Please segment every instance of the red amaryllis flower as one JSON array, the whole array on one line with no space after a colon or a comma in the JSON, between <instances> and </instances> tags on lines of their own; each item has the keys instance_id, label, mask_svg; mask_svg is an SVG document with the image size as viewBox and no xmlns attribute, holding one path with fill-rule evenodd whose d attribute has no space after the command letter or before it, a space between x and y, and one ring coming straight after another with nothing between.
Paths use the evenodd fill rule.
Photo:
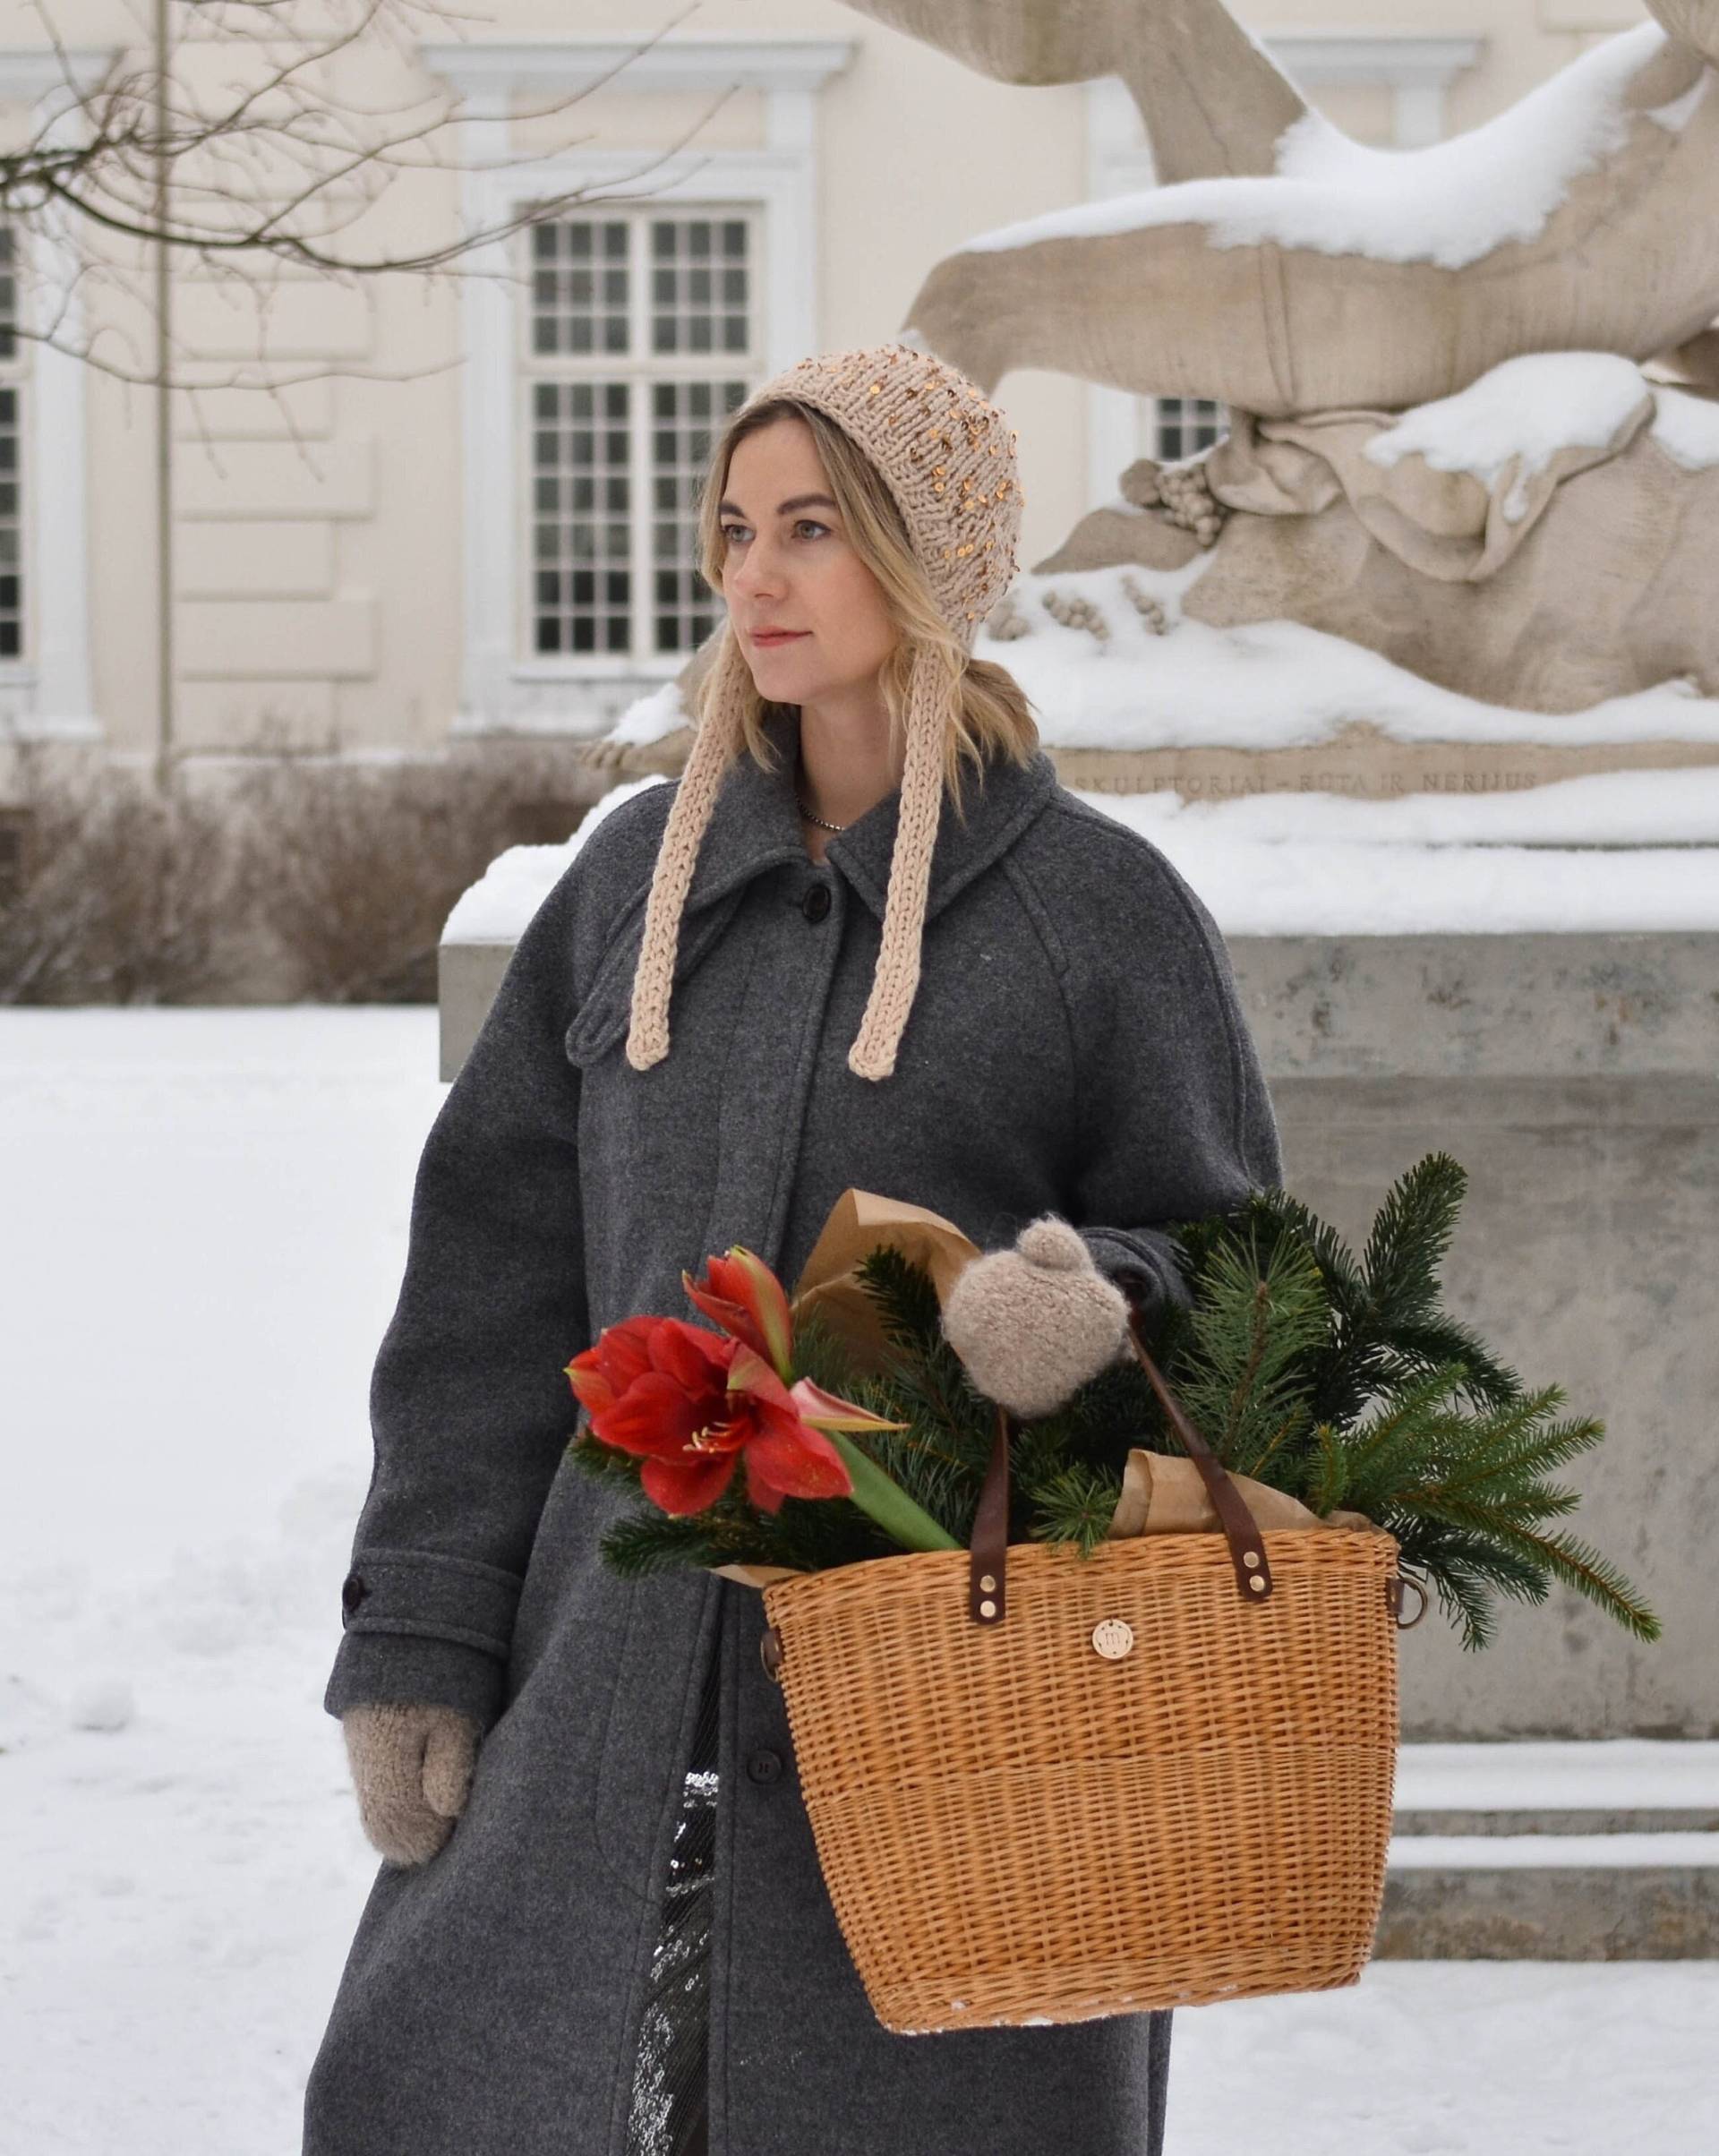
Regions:
<instances>
[{"instance_id":1,"label":"red amaryllis flower","mask_svg":"<svg viewBox=\"0 0 1719 2156\"><path fill-rule=\"evenodd\" d=\"M668 1514L681 1515L702 1511L723 1494L743 1459L749 1502L774 1515L786 1496L812 1498L851 1495L851 1478L834 1444L802 1416L794 1396L761 1356L741 1339L721 1337L680 1320L642 1315L606 1327L596 1343L566 1365L569 1377L599 1440L645 1459L639 1478L646 1493Z\"/></svg>"},{"instance_id":2,"label":"red amaryllis flower","mask_svg":"<svg viewBox=\"0 0 1719 2156\"><path fill-rule=\"evenodd\" d=\"M690 1301L731 1336L752 1348L785 1383L792 1380L791 1313L785 1288L771 1269L752 1251L737 1244L724 1255L713 1255L706 1261L706 1279L697 1282L683 1269L682 1284Z\"/></svg>"},{"instance_id":3,"label":"red amaryllis flower","mask_svg":"<svg viewBox=\"0 0 1719 2156\"><path fill-rule=\"evenodd\" d=\"M597 1439L644 1458L640 1486L665 1512L682 1515L706 1510L728 1489L738 1459L744 1459L748 1499L759 1510L774 1515L786 1497L849 1497L907 1549L940 1550L962 1546L845 1434L908 1427L830 1392L808 1377L793 1380L791 1309L781 1281L757 1254L739 1245L709 1260L703 1282L681 1273L689 1300L723 1328L724 1339L676 1319L641 1316L618 1322L566 1367Z\"/></svg>"}]
</instances>

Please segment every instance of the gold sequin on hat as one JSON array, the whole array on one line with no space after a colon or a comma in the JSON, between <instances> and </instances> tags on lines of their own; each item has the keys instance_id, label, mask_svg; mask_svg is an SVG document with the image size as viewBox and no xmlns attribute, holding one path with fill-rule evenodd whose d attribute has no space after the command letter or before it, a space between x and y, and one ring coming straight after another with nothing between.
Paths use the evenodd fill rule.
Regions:
<instances>
[{"instance_id":1,"label":"gold sequin on hat","mask_svg":"<svg viewBox=\"0 0 1719 2156\"><path fill-rule=\"evenodd\" d=\"M872 459L894 497L945 620L964 649L1015 577L1022 499L1015 456L1016 431L971 380L932 355L894 343L807 357L760 386L741 410L784 394L810 404L842 428ZM632 1067L646 1070L668 1054L668 1014L681 912L722 776L743 746L742 711L752 689L751 672L730 624L721 633L698 724L658 849L634 982L627 1056ZM868 1004L848 1057L850 1070L870 1080L889 1076L919 980L924 911L943 791L943 710L936 671L921 652L911 669L904 710L905 755L880 946Z\"/></svg>"}]
</instances>

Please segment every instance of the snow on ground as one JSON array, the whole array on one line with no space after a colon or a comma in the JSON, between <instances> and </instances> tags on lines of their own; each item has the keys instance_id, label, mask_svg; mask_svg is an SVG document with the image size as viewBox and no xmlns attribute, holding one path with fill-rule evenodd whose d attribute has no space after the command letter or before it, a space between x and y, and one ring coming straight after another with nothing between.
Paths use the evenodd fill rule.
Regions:
<instances>
[{"instance_id":1,"label":"snow on ground","mask_svg":"<svg viewBox=\"0 0 1719 2156\"><path fill-rule=\"evenodd\" d=\"M1487 123L1434 144L1405 150L1357 143L1314 110L1286 128L1277 145L1277 171L1270 175L1202 178L1077 204L980 233L962 243L962 252L1011 251L1056 238L1103 235L1154 226L1205 225L1210 245L1222 247L1264 243L1396 262L1424 261L1455 270L1510 242L1532 243L1567 198L1571 183L1615 155L1628 138L1631 117L1622 103L1634 77L1662 53L1667 39L1656 24L1644 23L1593 47ZM1711 70L1681 97L1646 116L1671 133L1681 132L1712 90Z\"/></svg>"},{"instance_id":2,"label":"snow on ground","mask_svg":"<svg viewBox=\"0 0 1719 2156\"><path fill-rule=\"evenodd\" d=\"M298 2146L303 2087L377 1861L359 1831L338 1728L320 1699L339 1635L338 1592L368 1476L367 1373L399 1284L415 1161L438 1104L435 1012L426 1009L0 1012L0 1108L8 1233L0 1241L8 1502L0 1510L0 2156L285 2156ZM1377 1964L1350 1990L1185 2010L1176 2019L1168 2147L1173 2156L1244 2147L1257 2156L1672 2156L1706 2149L1719 2127L1711 2032L1719 2021L1719 1965ZM1451 1760L1434 1767L1453 1803Z\"/></svg>"},{"instance_id":3,"label":"snow on ground","mask_svg":"<svg viewBox=\"0 0 1719 2156\"><path fill-rule=\"evenodd\" d=\"M0 1238L6 1502L0 1508L0 2152L4 2156L278 2156L295 2147L304 2077L377 1861L357 1827L338 1726L320 1704L338 1635L338 1589L369 1472L366 1380L398 1282L417 1150L445 1091L435 1079L435 1014L412 1010L6 1011L0 1014L0 1103L6 1232Z\"/></svg>"},{"instance_id":4,"label":"snow on ground","mask_svg":"<svg viewBox=\"0 0 1719 2156\"><path fill-rule=\"evenodd\" d=\"M1166 2156L1207 2156L1244 2148L1254 2156L1703 2156L1719 2124L1719 2075L1713 2068L1713 2033L1719 2011L1719 1964L1573 1964L1390 1963L1372 1964L1353 1989L1181 2011L1175 2018Z\"/></svg>"}]
</instances>

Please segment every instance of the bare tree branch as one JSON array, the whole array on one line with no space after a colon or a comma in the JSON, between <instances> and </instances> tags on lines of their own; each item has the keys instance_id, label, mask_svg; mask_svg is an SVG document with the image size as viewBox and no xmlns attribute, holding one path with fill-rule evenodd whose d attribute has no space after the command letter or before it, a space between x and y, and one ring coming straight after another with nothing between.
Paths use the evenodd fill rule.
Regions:
<instances>
[{"instance_id":1,"label":"bare tree branch","mask_svg":"<svg viewBox=\"0 0 1719 2156\"><path fill-rule=\"evenodd\" d=\"M304 368L260 357L221 366L178 341L170 370L107 319L86 330L87 296L112 281L131 308L148 312L137 282L143 260L164 248L250 295L264 346L267 311L283 276L343 280L509 276L506 244L521 232L598 200L649 199L651 177L684 151L735 90L723 89L680 138L595 193L584 186L520 202L512 211L397 249L361 235L397 190L430 177L504 171L526 161L512 154L474 156L461 145L459 100L447 90L381 99L354 87L378 55L401 71L417 68L416 47L427 26L461 35L471 20L441 0L170 0L173 29L163 69L140 22L136 47L115 52L95 75L64 39L47 0L32 0L61 73L22 145L0 152L0 223L41 244L15 251L29 303L15 334L140 387L280 389L325 378L417 379L458 363L442 360L409 372L337 362ZM520 113L521 121L552 123L617 77L697 4L697 0L578 90Z\"/></svg>"}]
</instances>

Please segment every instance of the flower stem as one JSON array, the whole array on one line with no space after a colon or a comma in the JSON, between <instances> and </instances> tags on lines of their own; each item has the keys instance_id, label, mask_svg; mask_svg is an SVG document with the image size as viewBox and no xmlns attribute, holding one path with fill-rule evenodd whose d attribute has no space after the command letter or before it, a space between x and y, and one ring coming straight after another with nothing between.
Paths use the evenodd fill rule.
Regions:
<instances>
[{"instance_id":1,"label":"flower stem","mask_svg":"<svg viewBox=\"0 0 1719 2156\"><path fill-rule=\"evenodd\" d=\"M851 1501L895 1540L911 1551L954 1551L964 1547L935 1520L843 1433L831 1431L826 1433L842 1456L852 1483Z\"/></svg>"}]
</instances>

